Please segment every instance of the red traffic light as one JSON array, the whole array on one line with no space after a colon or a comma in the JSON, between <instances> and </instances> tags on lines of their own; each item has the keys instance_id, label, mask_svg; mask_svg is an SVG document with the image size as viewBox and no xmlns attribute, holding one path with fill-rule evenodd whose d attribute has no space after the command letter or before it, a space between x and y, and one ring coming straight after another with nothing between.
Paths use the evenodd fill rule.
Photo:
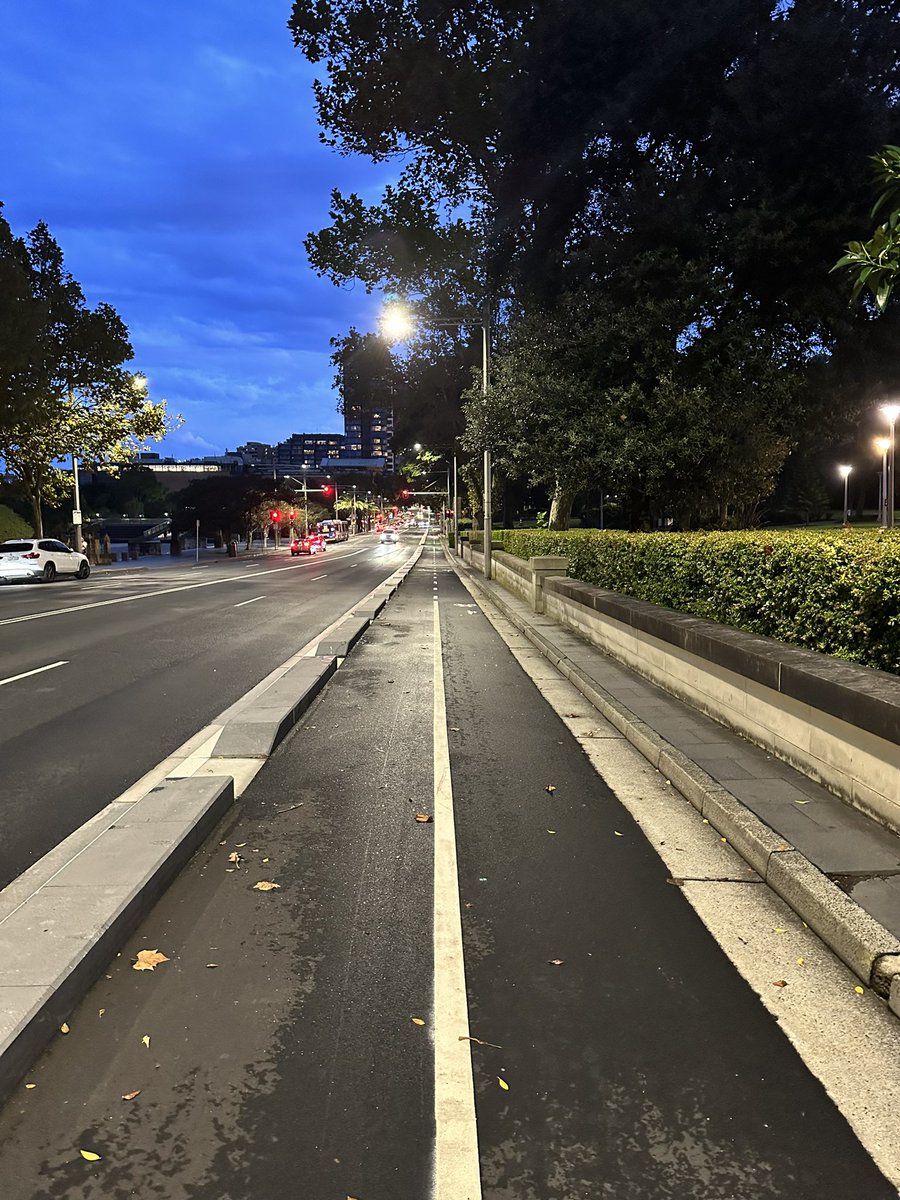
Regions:
<instances>
[{"instance_id":1,"label":"red traffic light","mask_svg":"<svg viewBox=\"0 0 900 1200\"><path fill-rule=\"evenodd\" d=\"M271 518L272 522L276 524L280 522L281 516L280 512L272 509L271 514Z\"/></svg>"},{"instance_id":2,"label":"red traffic light","mask_svg":"<svg viewBox=\"0 0 900 1200\"><path fill-rule=\"evenodd\" d=\"M325 485L322 490L323 490L323 495L328 496L331 494L333 489L329 485Z\"/></svg>"},{"instance_id":3,"label":"red traffic light","mask_svg":"<svg viewBox=\"0 0 900 1200\"><path fill-rule=\"evenodd\" d=\"M289 514L290 520L293 522L295 519L296 515L295 511L291 510Z\"/></svg>"}]
</instances>

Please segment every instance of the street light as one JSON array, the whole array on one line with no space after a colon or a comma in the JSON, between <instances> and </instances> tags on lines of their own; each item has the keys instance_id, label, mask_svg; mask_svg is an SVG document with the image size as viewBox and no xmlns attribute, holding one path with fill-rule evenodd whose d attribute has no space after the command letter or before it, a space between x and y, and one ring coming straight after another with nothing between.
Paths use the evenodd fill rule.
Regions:
<instances>
[{"instance_id":1,"label":"street light","mask_svg":"<svg viewBox=\"0 0 900 1200\"><path fill-rule=\"evenodd\" d=\"M881 411L890 424L888 467L888 478L886 490L886 525L889 529L895 526L895 463L896 459L895 428L897 420L900 415L900 404L890 403L881 406Z\"/></svg>"},{"instance_id":2,"label":"street light","mask_svg":"<svg viewBox=\"0 0 900 1200\"><path fill-rule=\"evenodd\" d=\"M875 448L882 455L882 467L879 476L879 522L882 527L887 526L887 487L888 465L888 455L892 441L887 437L881 436L874 439Z\"/></svg>"},{"instance_id":3,"label":"street light","mask_svg":"<svg viewBox=\"0 0 900 1200\"><path fill-rule=\"evenodd\" d=\"M489 381L490 357L490 303L485 301L480 322L463 316L457 319L437 318L426 318L425 324L439 328L480 327L482 334L482 397L486 406ZM486 578L490 579L492 574L492 470L490 450L486 444L484 452L483 469L483 514L483 571ZM389 340L402 340L411 334L415 327L413 318L403 306L393 302L384 311L381 322L382 335ZM454 527L457 512L454 507Z\"/></svg>"},{"instance_id":4,"label":"street light","mask_svg":"<svg viewBox=\"0 0 900 1200\"><path fill-rule=\"evenodd\" d=\"M844 512L843 523L845 527L849 524L848 513L849 513L848 504L848 491L849 477L853 469L852 465L842 465L838 467L838 471L844 482Z\"/></svg>"}]
</instances>

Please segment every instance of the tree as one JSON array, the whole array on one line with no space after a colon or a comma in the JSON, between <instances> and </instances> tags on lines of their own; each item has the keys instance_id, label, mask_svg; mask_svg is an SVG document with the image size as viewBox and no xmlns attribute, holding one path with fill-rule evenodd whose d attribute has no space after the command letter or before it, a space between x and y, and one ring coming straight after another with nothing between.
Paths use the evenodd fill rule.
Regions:
<instances>
[{"instance_id":1,"label":"tree","mask_svg":"<svg viewBox=\"0 0 900 1200\"><path fill-rule=\"evenodd\" d=\"M16 398L11 415L0 429L0 453L9 474L19 481L31 503L35 534L40 537L43 530L42 501L61 503L69 491L69 478L57 465L66 455L77 455L99 466L113 466L131 460L151 441L160 440L176 421L167 416L165 402L150 401L144 378L126 370L125 365L133 356L125 324L110 305L102 303L92 310L86 304L80 287L64 267L62 251L42 222L26 238L24 259L17 250L6 259L27 269L28 291L20 293L26 327L32 329L35 310L40 313L40 325L31 341L27 362L6 374Z\"/></svg>"},{"instance_id":2,"label":"tree","mask_svg":"<svg viewBox=\"0 0 900 1200\"><path fill-rule=\"evenodd\" d=\"M883 187L872 210L873 217L884 211L886 219L878 225L870 239L866 242L850 241L844 255L832 269L849 268L856 272L851 295L851 303L856 301L865 290L870 292L879 311L885 310L900 272L900 146L889 145L873 157L876 182Z\"/></svg>"}]
</instances>

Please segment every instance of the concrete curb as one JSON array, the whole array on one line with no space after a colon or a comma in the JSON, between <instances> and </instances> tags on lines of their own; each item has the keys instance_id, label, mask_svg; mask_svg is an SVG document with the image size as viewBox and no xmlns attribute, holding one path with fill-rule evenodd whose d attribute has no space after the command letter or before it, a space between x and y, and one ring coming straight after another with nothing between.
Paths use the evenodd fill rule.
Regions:
<instances>
[{"instance_id":1,"label":"concrete curb","mask_svg":"<svg viewBox=\"0 0 900 1200\"><path fill-rule=\"evenodd\" d=\"M368 617L351 617L340 625L329 638L319 643L316 649L316 656L330 655L339 658L344 658L369 627L371 623Z\"/></svg>"},{"instance_id":2,"label":"concrete curb","mask_svg":"<svg viewBox=\"0 0 900 1200\"><path fill-rule=\"evenodd\" d=\"M265 759L297 722L337 669L339 657L322 652L347 625L355 626L346 649L355 644L419 560L423 546L357 610L366 617L350 617L316 647L316 655L302 658L249 703L237 701L213 724L190 739L185 747L191 752L216 739L206 761L212 770L219 764L223 773L168 777L141 796L124 793L0 892L0 1101L4 1101L123 944L230 809L234 801L237 765Z\"/></svg>"},{"instance_id":3,"label":"concrete curb","mask_svg":"<svg viewBox=\"0 0 900 1200\"><path fill-rule=\"evenodd\" d=\"M233 780L229 777L170 779L137 802L10 916L0 928L0 1096L8 1094L90 986L97 980L119 947L149 911L234 802Z\"/></svg>"},{"instance_id":4,"label":"concrete curb","mask_svg":"<svg viewBox=\"0 0 900 1200\"><path fill-rule=\"evenodd\" d=\"M638 717L550 643L502 598L495 595L476 571L454 558L445 547L444 554L459 576L464 577L528 639L653 766L657 768L779 896L866 985L887 1000L892 1011L900 1018L900 941L854 901L813 864L689 758Z\"/></svg>"}]
</instances>

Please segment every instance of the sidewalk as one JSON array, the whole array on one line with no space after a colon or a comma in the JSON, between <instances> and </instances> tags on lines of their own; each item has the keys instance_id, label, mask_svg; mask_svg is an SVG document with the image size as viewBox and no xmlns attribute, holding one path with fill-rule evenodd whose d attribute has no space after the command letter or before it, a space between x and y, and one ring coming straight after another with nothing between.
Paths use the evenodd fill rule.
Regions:
<instances>
[{"instance_id":1,"label":"sidewalk","mask_svg":"<svg viewBox=\"0 0 900 1200\"><path fill-rule=\"evenodd\" d=\"M0 1117L0 1165L5 1200L346 1200L794 1200L886 1200L895 1194L793 1047L701 923L636 823L596 771L433 546L322 693L79 1008ZM455 823L469 1021L447 1030L445 1012L434 1011L433 862L436 828L433 725L437 679L445 692ZM446 1097L446 1065L433 1051L448 1040L471 1048L482 1185L478 1196L434 1190L436 1077ZM132 971L138 951L152 948L167 956L153 971ZM735 857L704 827L718 862ZM763 894L763 885L740 881L731 886Z\"/></svg>"},{"instance_id":2,"label":"sidewalk","mask_svg":"<svg viewBox=\"0 0 900 1200\"><path fill-rule=\"evenodd\" d=\"M824 874L889 933L900 938L900 838L796 770L621 665L546 616L533 613L524 602L451 555L453 567L483 594L601 709L617 712L625 724L647 727L658 736L645 752L658 758L660 741L679 751ZM640 736L633 743L644 753Z\"/></svg>"}]
</instances>

